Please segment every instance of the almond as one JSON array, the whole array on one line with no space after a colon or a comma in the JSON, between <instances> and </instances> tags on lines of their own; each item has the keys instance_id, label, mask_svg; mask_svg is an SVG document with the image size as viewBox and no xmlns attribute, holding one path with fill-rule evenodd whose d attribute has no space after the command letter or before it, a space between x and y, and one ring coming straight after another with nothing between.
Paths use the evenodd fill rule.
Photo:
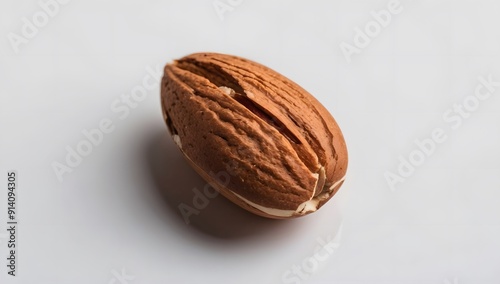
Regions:
<instances>
[{"instance_id":1,"label":"almond","mask_svg":"<svg viewBox=\"0 0 500 284\"><path fill-rule=\"evenodd\" d=\"M329 112L308 92L284 76L262 65L244 58L229 55L212 53L197 53L182 58L165 66L161 89L161 101L164 118L174 141L195 170L229 200L254 213L268 218L286 218L302 216L317 210L336 193L344 181L348 161L346 145L341 130ZM231 170L231 180L222 186L210 173Z\"/></svg>"}]
</instances>

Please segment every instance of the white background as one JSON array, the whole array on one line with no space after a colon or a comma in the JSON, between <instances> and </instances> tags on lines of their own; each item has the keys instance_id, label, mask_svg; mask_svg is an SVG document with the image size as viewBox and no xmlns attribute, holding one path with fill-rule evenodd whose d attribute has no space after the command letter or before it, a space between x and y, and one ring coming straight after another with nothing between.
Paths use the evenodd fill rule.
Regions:
<instances>
[{"instance_id":1,"label":"white background","mask_svg":"<svg viewBox=\"0 0 500 284\"><path fill-rule=\"evenodd\" d=\"M370 12L386 9L389 1L230 1L232 10L217 14L213 1L72 1L59 7L59 11L15 52L8 34L22 35L23 16L29 20L42 9L37 1L2 0L0 6L0 228L0 283L327 283L356 284L390 283L447 284L500 284L500 90L496 90L454 130L441 116L475 92L479 75L500 82L500 5L498 1L401 1L402 12L392 15L390 23L371 38L369 44L350 57L350 63L340 47L342 42L355 46L356 28L362 29L374 19ZM122 120L110 105L140 85L150 69L157 70L173 59L204 50L245 56L281 72L311 92L331 111L344 132L350 155L348 178L338 194L318 212L301 219L278 221L253 216L218 196L186 225L177 207L180 203L192 204L193 188L203 189L205 182L187 165L167 134L159 104L159 84ZM6 275L7 170L18 171L18 277ZM97 128L101 119L111 119L114 129L60 183L51 163L65 163L66 147L76 148L85 138L81 131ZM435 128L442 128L447 138L412 174L392 190L384 176L388 171L398 175L399 155L406 159L417 149L413 141L430 138ZM323 241L332 243L320 251L329 258L319 261L314 256ZM300 275L293 272L294 266L302 271ZM317 264L313 272L307 267Z\"/></svg>"}]
</instances>

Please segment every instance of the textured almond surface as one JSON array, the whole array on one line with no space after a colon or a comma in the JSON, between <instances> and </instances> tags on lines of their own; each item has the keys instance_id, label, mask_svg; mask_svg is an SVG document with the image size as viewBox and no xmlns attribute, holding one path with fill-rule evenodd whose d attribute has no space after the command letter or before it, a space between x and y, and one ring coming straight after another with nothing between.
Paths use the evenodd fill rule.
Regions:
<instances>
[{"instance_id":1,"label":"textured almond surface","mask_svg":"<svg viewBox=\"0 0 500 284\"><path fill-rule=\"evenodd\" d=\"M294 217L313 212L331 198L342 183L347 167L347 151L343 136L336 122L326 109L309 93L282 75L264 66L249 60L234 56L210 53L200 53L187 56L166 66L161 90L162 106L166 122L174 140L195 170L211 183L215 181L212 176L219 172L229 172L231 178L226 187L216 183L215 187L226 197L246 209L262 216L278 218Z\"/></svg>"}]
</instances>

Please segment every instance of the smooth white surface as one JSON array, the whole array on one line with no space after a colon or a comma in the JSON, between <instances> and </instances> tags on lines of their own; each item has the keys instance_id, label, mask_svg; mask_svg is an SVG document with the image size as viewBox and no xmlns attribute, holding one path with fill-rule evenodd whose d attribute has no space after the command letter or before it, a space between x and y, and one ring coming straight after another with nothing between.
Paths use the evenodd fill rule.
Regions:
<instances>
[{"instance_id":1,"label":"smooth white surface","mask_svg":"<svg viewBox=\"0 0 500 284\"><path fill-rule=\"evenodd\" d=\"M219 18L211 1L71 1L15 54L7 37L10 32L21 33L23 16L28 18L41 9L37 1L6 1L0 2L0 228L6 223L6 172L14 168L19 174L19 262L17 278L7 277L5 231L0 231L0 283L282 283L283 277L293 275L293 267L311 259L322 245L328 258L318 262L318 269L293 283L337 283L341 284L410 283L494 284L500 282L500 90L496 91L455 131L440 116L475 91L479 77L489 75L500 82L500 1L401 1L403 8L379 34L348 63L339 46L343 41L352 44L356 27L362 28L373 19L370 12L385 9L390 1L245 1ZM129 114L112 111L113 102L142 84L144 76L171 60L196 51L215 51L248 57L281 72L311 92L333 113L345 135L350 155L349 175L337 196L318 212L300 219L283 221L266 220L246 213L218 195L187 226L177 208L180 203L192 204L195 188L202 191L205 184L185 162L167 132L161 114L158 83ZM442 128L449 138L405 181L392 191L384 177L386 171L397 172L398 156L406 157L416 148L413 140L429 138L434 128ZM74 148L84 137L81 131L98 127L101 119L110 119L115 129L60 183L50 163L64 161L67 145ZM122 269L133 278L118 279Z\"/></svg>"}]
</instances>

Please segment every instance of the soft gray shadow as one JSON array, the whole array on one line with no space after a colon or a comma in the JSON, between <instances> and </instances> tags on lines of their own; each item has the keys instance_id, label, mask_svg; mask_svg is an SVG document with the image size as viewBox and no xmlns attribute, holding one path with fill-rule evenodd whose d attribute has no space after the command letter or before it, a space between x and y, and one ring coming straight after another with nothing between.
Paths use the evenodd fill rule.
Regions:
<instances>
[{"instance_id":1,"label":"soft gray shadow","mask_svg":"<svg viewBox=\"0 0 500 284\"><path fill-rule=\"evenodd\" d=\"M274 220L265 218L252 214L232 203L221 195L209 199L208 205L204 208L198 210L193 203L194 189L202 191L207 184L190 166L184 158L180 151L169 136L165 128L151 134L151 138L146 136L144 148L146 161L154 186L152 194L162 198L172 215L185 225L217 238L226 239L237 239L283 229L293 225L294 220ZM189 224L187 224L179 208L179 204L184 204L200 211L189 217Z\"/></svg>"}]
</instances>

